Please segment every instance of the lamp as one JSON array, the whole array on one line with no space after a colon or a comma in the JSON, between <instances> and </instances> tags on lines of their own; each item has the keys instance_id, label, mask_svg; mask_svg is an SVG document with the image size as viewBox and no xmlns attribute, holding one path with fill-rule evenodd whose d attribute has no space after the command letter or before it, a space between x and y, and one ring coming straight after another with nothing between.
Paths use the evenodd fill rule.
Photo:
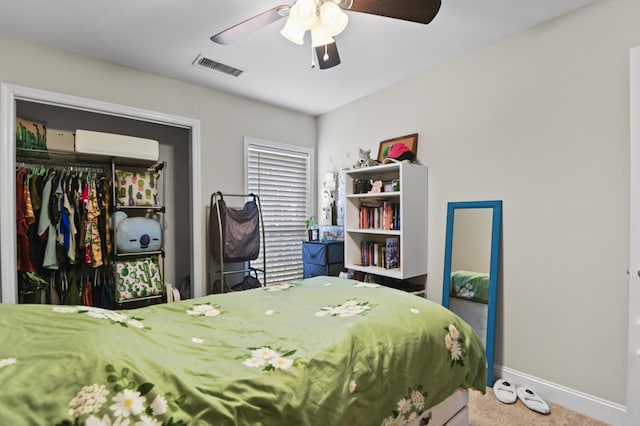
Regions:
<instances>
[{"instance_id":1,"label":"lamp","mask_svg":"<svg viewBox=\"0 0 640 426\"><path fill-rule=\"evenodd\" d=\"M281 35L290 41L296 44L303 45L304 40L303 39L305 32L305 30L294 23L291 19L287 19L284 28L280 31Z\"/></svg>"},{"instance_id":2,"label":"lamp","mask_svg":"<svg viewBox=\"0 0 640 426\"><path fill-rule=\"evenodd\" d=\"M348 17L334 0L297 0L290 9L288 17L284 27L280 32L283 36L292 42L301 45L303 45L304 35L307 30L310 30L312 42L312 47L316 47L330 44L334 42L333 36L340 34L345 28L348 22Z\"/></svg>"},{"instance_id":3,"label":"lamp","mask_svg":"<svg viewBox=\"0 0 640 426\"><path fill-rule=\"evenodd\" d=\"M311 29L311 40L312 38L311 47L317 47L322 46L330 44L334 42L334 40L329 34L323 25L318 20L315 25Z\"/></svg>"},{"instance_id":4,"label":"lamp","mask_svg":"<svg viewBox=\"0 0 640 426\"><path fill-rule=\"evenodd\" d=\"M317 5L315 0L297 0L295 4L291 7L288 19L293 22L301 28L305 30L311 29L311 28L317 20L318 16L317 11Z\"/></svg>"},{"instance_id":5,"label":"lamp","mask_svg":"<svg viewBox=\"0 0 640 426\"><path fill-rule=\"evenodd\" d=\"M320 19L324 28L329 35L333 37L341 33L345 29L348 22L348 17L337 4L330 1L323 3L320 9Z\"/></svg>"}]
</instances>

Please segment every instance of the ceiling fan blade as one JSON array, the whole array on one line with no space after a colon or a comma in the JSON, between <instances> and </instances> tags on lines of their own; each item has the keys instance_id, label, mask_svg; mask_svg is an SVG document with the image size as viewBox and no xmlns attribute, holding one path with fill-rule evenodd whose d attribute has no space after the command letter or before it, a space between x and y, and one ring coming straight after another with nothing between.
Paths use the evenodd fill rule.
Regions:
<instances>
[{"instance_id":1,"label":"ceiling fan blade","mask_svg":"<svg viewBox=\"0 0 640 426\"><path fill-rule=\"evenodd\" d=\"M431 22L437 14L441 5L441 0L353 0L353 3L349 10L392 18L404 20L418 23L427 24Z\"/></svg>"},{"instance_id":2,"label":"ceiling fan blade","mask_svg":"<svg viewBox=\"0 0 640 426\"><path fill-rule=\"evenodd\" d=\"M280 19L288 15L290 7L289 5L281 5L273 8L246 20L210 37L211 40L216 43L225 45L236 41L242 37Z\"/></svg>"},{"instance_id":3,"label":"ceiling fan blade","mask_svg":"<svg viewBox=\"0 0 640 426\"><path fill-rule=\"evenodd\" d=\"M341 63L336 44L335 42L324 46L319 46L315 48L317 59L318 64L320 69L326 69L334 67Z\"/></svg>"}]
</instances>

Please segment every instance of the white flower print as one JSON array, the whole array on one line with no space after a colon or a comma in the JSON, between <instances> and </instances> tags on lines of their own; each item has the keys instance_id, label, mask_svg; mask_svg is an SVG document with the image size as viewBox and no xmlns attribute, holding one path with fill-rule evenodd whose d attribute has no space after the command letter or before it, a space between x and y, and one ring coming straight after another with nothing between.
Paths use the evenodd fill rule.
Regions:
<instances>
[{"instance_id":1,"label":"white flower print","mask_svg":"<svg viewBox=\"0 0 640 426\"><path fill-rule=\"evenodd\" d=\"M403 414L409 412L411 408L411 401L403 398L404 399L399 400L398 403L398 411Z\"/></svg>"},{"instance_id":2,"label":"white flower print","mask_svg":"<svg viewBox=\"0 0 640 426\"><path fill-rule=\"evenodd\" d=\"M120 323L126 323L127 321L127 317L126 315L115 312L109 312L106 317L112 321Z\"/></svg>"},{"instance_id":3,"label":"white flower print","mask_svg":"<svg viewBox=\"0 0 640 426\"><path fill-rule=\"evenodd\" d=\"M108 318L106 314L102 312L94 311L89 311L88 310L87 315L94 318L102 319L106 319Z\"/></svg>"},{"instance_id":4,"label":"white flower print","mask_svg":"<svg viewBox=\"0 0 640 426\"><path fill-rule=\"evenodd\" d=\"M251 352L252 357L268 360L279 357L280 355L275 351L270 348L266 347L262 347Z\"/></svg>"},{"instance_id":5,"label":"white flower print","mask_svg":"<svg viewBox=\"0 0 640 426\"><path fill-rule=\"evenodd\" d=\"M451 335L448 332L445 336L445 345L448 350L450 350L452 346L453 342Z\"/></svg>"},{"instance_id":6,"label":"white flower print","mask_svg":"<svg viewBox=\"0 0 640 426\"><path fill-rule=\"evenodd\" d=\"M265 315L270 316L272 316L274 314L274 310L268 309L270 310L266 310L265 313Z\"/></svg>"},{"instance_id":7,"label":"white flower print","mask_svg":"<svg viewBox=\"0 0 640 426\"><path fill-rule=\"evenodd\" d=\"M270 363L273 367L281 369L289 369L293 364L293 360L285 358L279 357L270 360Z\"/></svg>"},{"instance_id":8,"label":"white flower print","mask_svg":"<svg viewBox=\"0 0 640 426\"><path fill-rule=\"evenodd\" d=\"M104 385L92 384L94 385L84 386L69 403L69 413L72 417L77 418L85 414L89 414L98 412L107 399L106 398L109 392Z\"/></svg>"},{"instance_id":9,"label":"white flower print","mask_svg":"<svg viewBox=\"0 0 640 426\"><path fill-rule=\"evenodd\" d=\"M419 310L415 308L412 308L411 307L410 312L415 314L419 314L420 312Z\"/></svg>"},{"instance_id":10,"label":"white flower print","mask_svg":"<svg viewBox=\"0 0 640 426\"><path fill-rule=\"evenodd\" d=\"M116 416L121 417L119 416L127 417L130 415L138 415L144 411L144 403L146 402L146 398L140 395L140 392L126 389L111 399L115 404L111 405L110 408Z\"/></svg>"},{"instance_id":11,"label":"white flower print","mask_svg":"<svg viewBox=\"0 0 640 426\"><path fill-rule=\"evenodd\" d=\"M420 410L424 409L425 401L424 397L419 391L415 390L411 392L411 397L412 403L416 409Z\"/></svg>"},{"instance_id":12,"label":"white flower print","mask_svg":"<svg viewBox=\"0 0 640 426\"><path fill-rule=\"evenodd\" d=\"M363 288L375 288L379 287L379 285L374 283L371 283L359 282L355 284L354 287Z\"/></svg>"},{"instance_id":13,"label":"white flower print","mask_svg":"<svg viewBox=\"0 0 640 426\"><path fill-rule=\"evenodd\" d=\"M150 405L153 415L162 415L166 413L168 404L164 397L158 394Z\"/></svg>"},{"instance_id":14,"label":"white flower print","mask_svg":"<svg viewBox=\"0 0 640 426\"><path fill-rule=\"evenodd\" d=\"M393 411L395 416L395 417L389 416L382 421L382 426L415 426L420 425L424 418L428 416L428 411L423 411L425 404L425 400L427 393L422 393L422 386L419 386L417 390L409 390L409 396L405 396L397 401L397 409Z\"/></svg>"},{"instance_id":15,"label":"white flower print","mask_svg":"<svg viewBox=\"0 0 640 426\"><path fill-rule=\"evenodd\" d=\"M142 415L141 417L140 415L140 420L135 423L135 426L162 426L162 422L159 421L153 418L148 416Z\"/></svg>"},{"instance_id":16,"label":"white flower print","mask_svg":"<svg viewBox=\"0 0 640 426\"><path fill-rule=\"evenodd\" d=\"M196 337L192 337L194 338L191 338L192 343L199 344L200 344L204 343L204 339Z\"/></svg>"},{"instance_id":17,"label":"white flower print","mask_svg":"<svg viewBox=\"0 0 640 426\"><path fill-rule=\"evenodd\" d=\"M348 300L342 304L335 307L327 306L322 308L322 310L315 313L315 316L319 317L323 317L328 315L332 316L345 317L350 317L361 314L373 308L366 302L359 302L355 300Z\"/></svg>"},{"instance_id":18,"label":"white flower print","mask_svg":"<svg viewBox=\"0 0 640 426\"><path fill-rule=\"evenodd\" d=\"M453 340L458 340L460 336L459 337L459 333L456 327L452 324L450 324L448 328L449 328L449 333L450 333Z\"/></svg>"},{"instance_id":19,"label":"white flower print","mask_svg":"<svg viewBox=\"0 0 640 426\"><path fill-rule=\"evenodd\" d=\"M356 380L351 380L349 384L349 391L350 393L354 393L356 389L357 385L355 381Z\"/></svg>"},{"instance_id":20,"label":"white flower print","mask_svg":"<svg viewBox=\"0 0 640 426\"><path fill-rule=\"evenodd\" d=\"M8 358L0 360L0 368L3 368L16 363L18 359L11 357L9 358Z\"/></svg>"},{"instance_id":21,"label":"white flower print","mask_svg":"<svg viewBox=\"0 0 640 426\"><path fill-rule=\"evenodd\" d=\"M280 347L275 350L268 346L264 346L259 348L248 348L251 350L250 355L243 363L246 366L254 368L262 368L263 371L270 371L278 369L288 369L292 367L295 361L289 357L294 354L297 350L282 350Z\"/></svg>"},{"instance_id":22,"label":"white flower print","mask_svg":"<svg viewBox=\"0 0 640 426\"><path fill-rule=\"evenodd\" d=\"M139 329L143 329L144 328L144 324L140 321L135 319L132 319L127 321L127 324Z\"/></svg>"},{"instance_id":23,"label":"white flower print","mask_svg":"<svg viewBox=\"0 0 640 426\"><path fill-rule=\"evenodd\" d=\"M130 420L125 418L124 420L120 417L117 418L115 422L112 423L110 418L105 414L101 419L93 415L88 418L85 423L86 426L129 426Z\"/></svg>"},{"instance_id":24,"label":"white flower print","mask_svg":"<svg viewBox=\"0 0 640 426\"><path fill-rule=\"evenodd\" d=\"M74 307L60 306L58 306L53 308L53 311L59 313L74 313L78 312L78 309Z\"/></svg>"},{"instance_id":25,"label":"white flower print","mask_svg":"<svg viewBox=\"0 0 640 426\"><path fill-rule=\"evenodd\" d=\"M460 341L464 339L462 335L455 325L449 323L449 326L444 328L447 332L444 337L446 349L450 352L451 359L452 361L451 366L453 367L455 363L464 367L464 362L462 358L464 354L464 349Z\"/></svg>"},{"instance_id":26,"label":"white flower print","mask_svg":"<svg viewBox=\"0 0 640 426\"><path fill-rule=\"evenodd\" d=\"M451 354L451 360L456 361L460 360L462 354L461 352L461 348L459 343L457 340L453 342L450 350Z\"/></svg>"},{"instance_id":27,"label":"white flower print","mask_svg":"<svg viewBox=\"0 0 640 426\"><path fill-rule=\"evenodd\" d=\"M248 367L255 368L263 367L266 363L264 359L260 358L247 358L242 364Z\"/></svg>"},{"instance_id":28,"label":"white flower print","mask_svg":"<svg viewBox=\"0 0 640 426\"><path fill-rule=\"evenodd\" d=\"M195 305L193 308L186 311L188 315L199 316L204 316L211 317L219 315L221 312L213 306L208 304L203 304L199 305Z\"/></svg>"}]
</instances>

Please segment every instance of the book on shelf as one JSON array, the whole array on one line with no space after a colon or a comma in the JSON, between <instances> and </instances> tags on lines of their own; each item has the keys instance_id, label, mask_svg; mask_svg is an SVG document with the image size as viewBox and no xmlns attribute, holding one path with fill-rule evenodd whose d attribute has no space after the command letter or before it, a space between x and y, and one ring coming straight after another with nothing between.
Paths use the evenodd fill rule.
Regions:
<instances>
[{"instance_id":1,"label":"book on shelf","mask_svg":"<svg viewBox=\"0 0 640 426\"><path fill-rule=\"evenodd\" d=\"M399 268L399 237L390 237L382 241L361 241L360 245L361 255L361 266L367 267L372 266L389 269Z\"/></svg>"},{"instance_id":2,"label":"book on shelf","mask_svg":"<svg viewBox=\"0 0 640 426\"><path fill-rule=\"evenodd\" d=\"M360 229L400 230L400 203L383 202L375 202L361 203L359 207L359 225Z\"/></svg>"},{"instance_id":3,"label":"book on shelf","mask_svg":"<svg viewBox=\"0 0 640 426\"><path fill-rule=\"evenodd\" d=\"M360 245L361 253L361 266L371 266L384 267L386 256L386 246L385 242L373 241L362 241Z\"/></svg>"},{"instance_id":4,"label":"book on shelf","mask_svg":"<svg viewBox=\"0 0 640 426\"><path fill-rule=\"evenodd\" d=\"M399 237L390 237L386 238L385 251L385 269L399 268Z\"/></svg>"}]
</instances>

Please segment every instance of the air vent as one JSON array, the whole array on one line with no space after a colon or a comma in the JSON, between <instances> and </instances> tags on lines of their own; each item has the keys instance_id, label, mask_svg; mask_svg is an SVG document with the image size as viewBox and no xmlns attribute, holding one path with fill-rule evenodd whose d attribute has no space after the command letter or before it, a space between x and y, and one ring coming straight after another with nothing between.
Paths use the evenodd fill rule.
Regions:
<instances>
[{"instance_id":1,"label":"air vent","mask_svg":"<svg viewBox=\"0 0 640 426\"><path fill-rule=\"evenodd\" d=\"M192 64L223 73L227 75L235 77L239 77L244 71L244 70L228 65L224 64L208 58L198 55Z\"/></svg>"}]
</instances>

